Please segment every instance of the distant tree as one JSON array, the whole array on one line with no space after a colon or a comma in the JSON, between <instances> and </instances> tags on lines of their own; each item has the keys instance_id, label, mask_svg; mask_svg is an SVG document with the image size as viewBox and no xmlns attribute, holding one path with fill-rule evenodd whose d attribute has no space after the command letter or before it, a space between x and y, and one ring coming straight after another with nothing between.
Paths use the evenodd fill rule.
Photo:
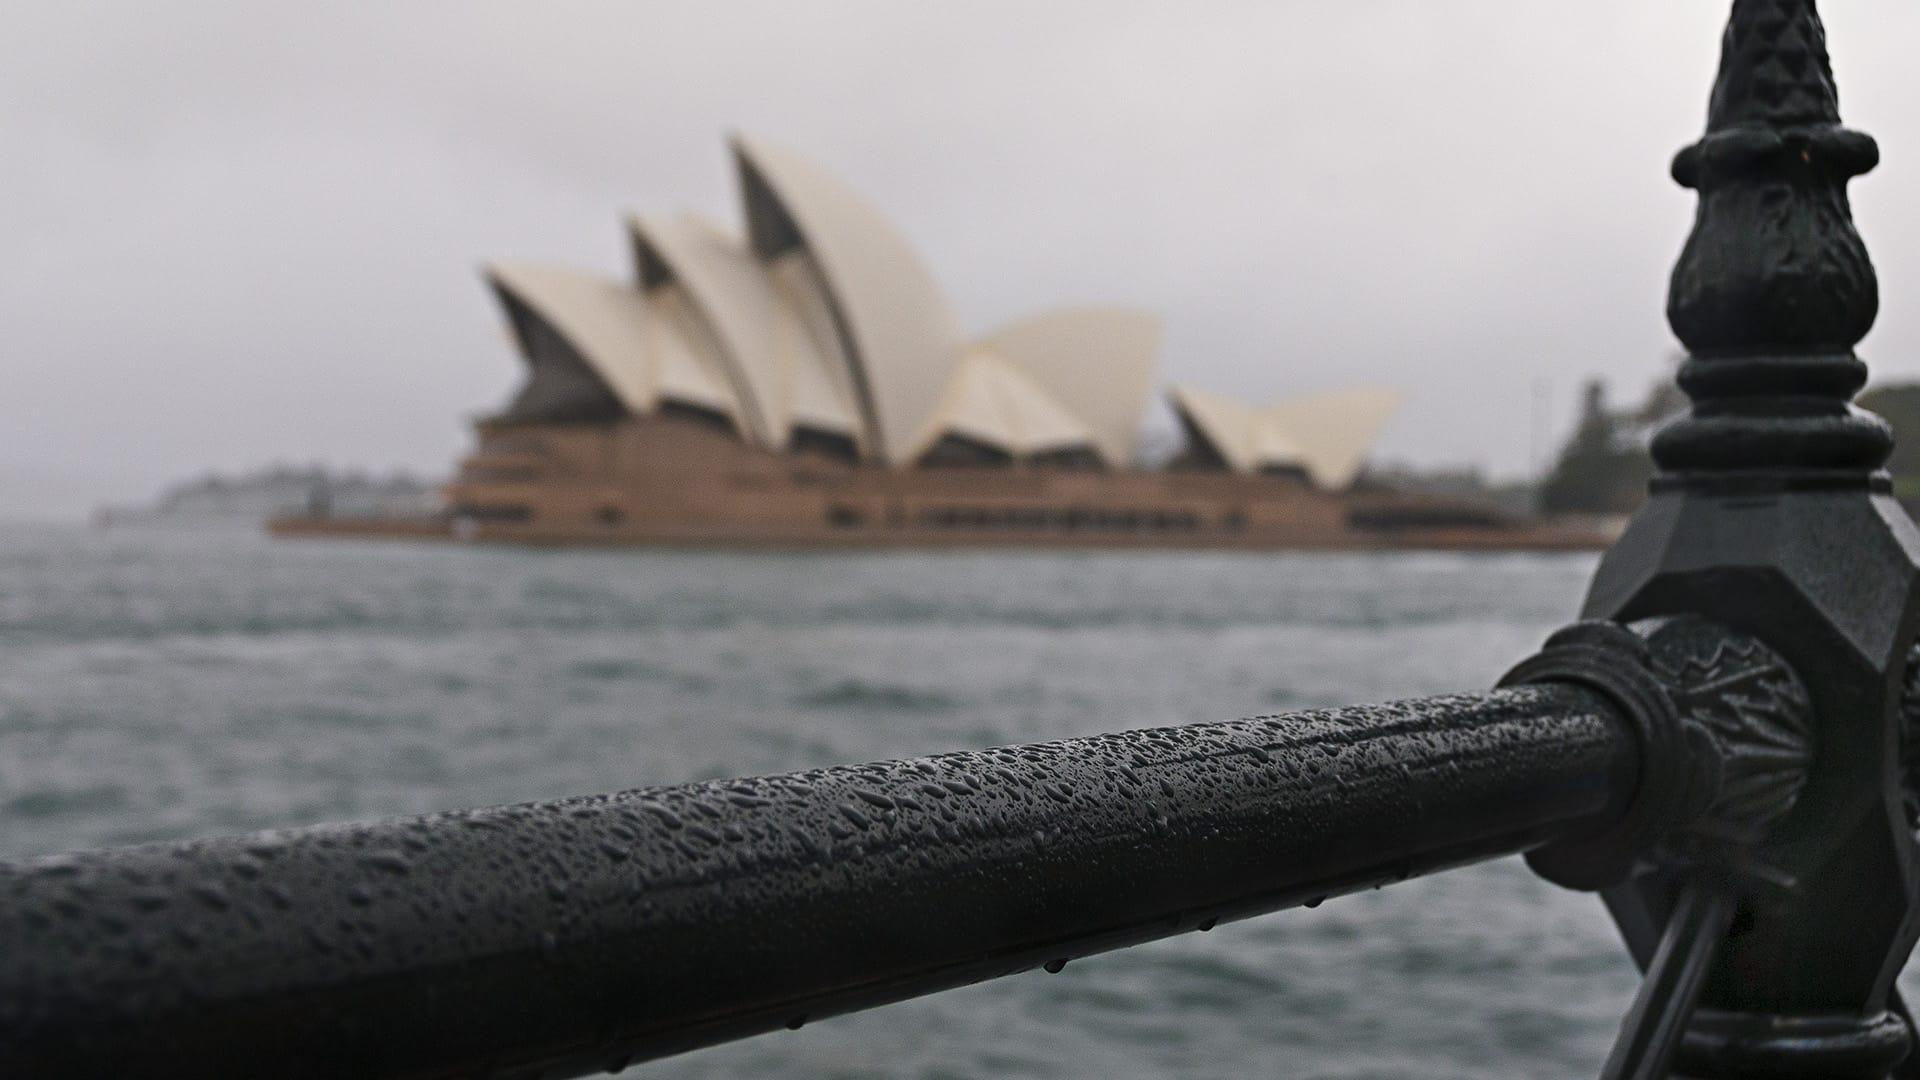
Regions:
<instances>
[{"instance_id":1,"label":"distant tree","mask_svg":"<svg viewBox=\"0 0 1920 1080\"><path fill-rule=\"evenodd\" d=\"M1656 397L1641 409L1616 416L1607 410L1604 383L1594 379L1586 385L1580 422L1539 488L1538 505L1541 512L1553 514L1581 513L1606 514L1630 513L1643 501L1652 470L1644 434L1655 418L1648 416L1661 405Z\"/></svg>"},{"instance_id":2,"label":"distant tree","mask_svg":"<svg viewBox=\"0 0 1920 1080\"><path fill-rule=\"evenodd\" d=\"M1631 414L1631 420L1649 437L1654 429L1684 411L1688 405L1688 399L1674 380L1663 379L1657 381L1640 407Z\"/></svg>"},{"instance_id":3,"label":"distant tree","mask_svg":"<svg viewBox=\"0 0 1920 1080\"><path fill-rule=\"evenodd\" d=\"M1877 414L1887 420L1894 430L1895 448L1887 466L1893 477L1895 495L1911 507L1920 501L1920 383L1886 384L1869 389L1857 399L1860 407Z\"/></svg>"}]
</instances>

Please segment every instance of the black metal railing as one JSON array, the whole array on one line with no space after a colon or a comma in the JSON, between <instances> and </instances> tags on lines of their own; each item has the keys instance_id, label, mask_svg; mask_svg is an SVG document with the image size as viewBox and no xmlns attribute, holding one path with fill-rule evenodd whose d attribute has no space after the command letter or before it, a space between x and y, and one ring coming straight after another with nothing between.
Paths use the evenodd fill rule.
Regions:
<instances>
[{"instance_id":1,"label":"black metal railing","mask_svg":"<svg viewBox=\"0 0 1920 1080\"><path fill-rule=\"evenodd\" d=\"M1657 439L1654 496L1599 568L1584 615L1491 691L483 810L0 863L0 1075L556 1076L590 1072L1099 952L1515 852L1555 883L1600 891L1646 977L1603 1075L1910 1077L1911 1022L1891 986L1920 932L1920 821L1907 770L1920 718L1907 651L1919 632L1920 535L1888 496L1886 425L1846 404L1866 376L1852 349L1875 315L1875 278L1846 208L1845 181L1874 164L1873 140L1841 127L1820 24L1811 0L1735 0L1706 136L1675 160L1675 178L1700 191L1701 211L1674 277L1668 317L1692 354L1679 375L1694 409Z\"/></svg>"},{"instance_id":2,"label":"black metal railing","mask_svg":"<svg viewBox=\"0 0 1920 1080\"><path fill-rule=\"evenodd\" d=\"M20 868L5 878L0 938L9 980L0 984L0 1063L12 1052L111 1071L163 1044L210 1076L267 1060L303 1060L334 1076L602 1068L1036 967L1530 847L1605 820L1638 769L1633 729L1597 691L1561 684L1360 709L1158 730L386 822L67 857Z\"/></svg>"}]
</instances>

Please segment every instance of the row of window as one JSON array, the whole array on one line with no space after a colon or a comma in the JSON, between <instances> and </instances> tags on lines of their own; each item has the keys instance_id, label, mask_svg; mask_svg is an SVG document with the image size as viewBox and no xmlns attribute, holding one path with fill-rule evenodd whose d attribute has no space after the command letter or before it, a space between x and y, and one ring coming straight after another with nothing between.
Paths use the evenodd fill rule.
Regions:
<instances>
[{"instance_id":1,"label":"row of window","mask_svg":"<svg viewBox=\"0 0 1920 1080\"><path fill-rule=\"evenodd\" d=\"M1200 514L1191 511L1127 510L1101 508L1053 508L944 506L921 509L915 519L919 525L936 529L1058 531L1155 532L1189 532L1206 526ZM533 508L525 504L468 504L454 508L454 517L476 523L527 523L533 519ZM859 528L868 524L868 516L860 507L832 503L826 510L826 523L835 528ZM624 523L625 513L618 507L602 506L592 516L601 525L612 527ZM1231 531L1245 528L1246 517L1235 510L1222 516L1216 526ZM902 524L899 519L890 519L890 524Z\"/></svg>"},{"instance_id":2,"label":"row of window","mask_svg":"<svg viewBox=\"0 0 1920 1080\"><path fill-rule=\"evenodd\" d=\"M477 483L488 482L508 483L537 481L542 478L546 471L543 467L532 465L468 465L462 468L460 479L465 482Z\"/></svg>"},{"instance_id":3,"label":"row of window","mask_svg":"<svg viewBox=\"0 0 1920 1080\"><path fill-rule=\"evenodd\" d=\"M1074 507L1060 508L981 506L943 506L921 509L914 519L918 525L939 529L1053 531L1165 532L1195 531L1207 525L1200 514L1191 511L1135 510ZM867 514L858 507L835 503L826 509L826 523L837 528L858 528L867 524ZM1245 528L1245 515L1233 511L1220 519L1218 526L1229 529Z\"/></svg>"},{"instance_id":4,"label":"row of window","mask_svg":"<svg viewBox=\"0 0 1920 1080\"><path fill-rule=\"evenodd\" d=\"M464 504L452 507L452 516L457 520L463 520L475 523L526 523L533 518L532 508L525 504Z\"/></svg>"},{"instance_id":5,"label":"row of window","mask_svg":"<svg viewBox=\"0 0 1920 1080\"><path fill-rule=\"evenodd\" d=\"M475 523L495 523L522 524L530 522L534 516L533 508L525 504L463 504L453 508L452 515L455 519ZM624 523L627 514L618 506L606 505L593 510L592 518L599 524L610 527Z\"/></svg>"}]
</instances>

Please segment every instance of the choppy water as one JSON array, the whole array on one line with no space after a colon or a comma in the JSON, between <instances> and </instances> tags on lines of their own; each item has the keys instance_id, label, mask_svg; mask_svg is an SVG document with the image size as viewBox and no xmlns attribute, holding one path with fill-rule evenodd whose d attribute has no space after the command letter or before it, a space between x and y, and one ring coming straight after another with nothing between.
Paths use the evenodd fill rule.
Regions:
<instances>
[{"instance_id":1,"label":"choppy water","mask_svg":"<svg viewBox=\"0 0 1920 1080\"><path fill-rule=\"evenodd\" d=\"M273 542L251 535L0 526L0 856L504 802L1480 687L1572 615L1593 561L1587 556L1036 554L750 555L528 551L325 542ZM1543 885L1512 859L1076 963L644 1066L635 1074L668 1077L1509 1077L1594 1074L1636 981L1597 902Z\"/></svg>"}]
</instances>

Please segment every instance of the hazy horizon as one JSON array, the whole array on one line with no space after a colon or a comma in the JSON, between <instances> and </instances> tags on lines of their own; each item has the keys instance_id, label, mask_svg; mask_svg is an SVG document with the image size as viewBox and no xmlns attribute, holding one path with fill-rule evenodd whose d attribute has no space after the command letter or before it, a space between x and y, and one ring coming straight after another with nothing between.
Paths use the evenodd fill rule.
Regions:
<instances>
[{"instance_id":1,"label":"hazy horizon","mask_svg":"<svg viewBox=\"0 0 1920 1080\"><path fill-rule=\"evenodd\" d=\"M1160 378L1261 400L1362 382L1403 387L1408 401L1378 445L1378 459L1515 474L1566 431L1583 379L1607 378L1617 401L1639 398L1676 351L1662 318L1666 273L1691 221L1694 199L1665 176L1671 153L1700 134L1726 4L1645 0L1601 6L1395 0L1353 5L1078 3L1046 5L740 4L452 4L284 9L234 3L33 5L15 11L0 56L0 134L9 150L0 219L14 256L0 266L0 316L14 360L0 408L0 517L70 517L198 473L291 462L443 474L467 443L466 420L503 402L520 367L475 269L486 259L528 258L626 275L624 215L689 209L738 223L723 136L743 129L806 154L873 200L915 245L975 335L1039 308L1082 301L1139 305L1165 319ZM1885 164L1853 185L1856 214L1880 272L1884 310L1861 351L1880 381L1920 376L1920 210L1899 195L1920 177L1920 76L1905 56L1920 28L1920 6L1887 0L1830 0L1824 6L1846 120L1882 140ZM1532 430L1543 394L1551 426Z\"/></svg>"}]
</instances>

